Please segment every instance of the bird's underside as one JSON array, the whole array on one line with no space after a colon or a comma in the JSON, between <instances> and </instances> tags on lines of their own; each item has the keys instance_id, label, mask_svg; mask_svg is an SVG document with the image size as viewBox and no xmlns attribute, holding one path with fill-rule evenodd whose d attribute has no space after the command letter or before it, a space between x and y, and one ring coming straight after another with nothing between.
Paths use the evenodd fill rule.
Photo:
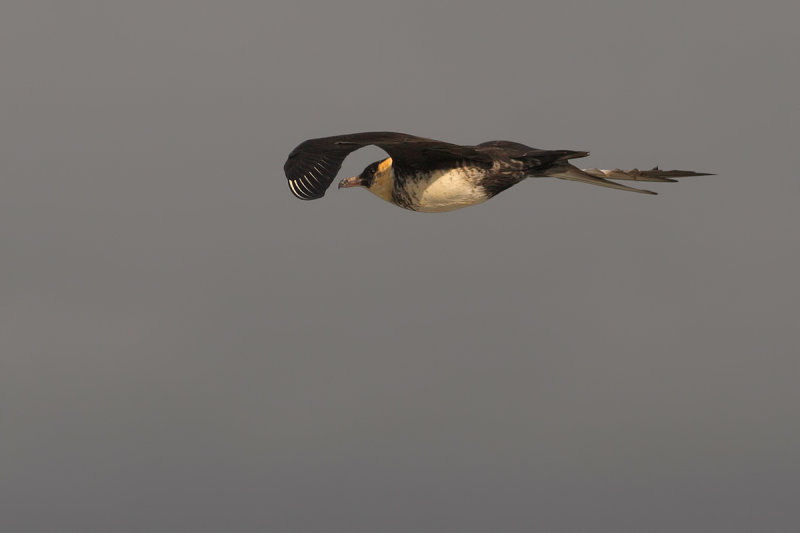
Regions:
<instances>
[{"instance_id":1,"label":"bird's underside","mask_svg":"<svg viewBox=\"0 0 800 533\"><path fill-rule=\"evenodd\" d=\"M552 177L645 194L657 194L651 191L632 187L612 181L675 182L676 178L709 174L679 170L621 170L581 169L571 164L569 160L587 156L588 152L568 150L542 150L509 141L491 141L472 146L464 146L393 132L367 132L306 140L290 153L284 167L290 189L296 197L306 200L321 198L332 183L347 155L363 146L374 145L386 151L389 157L367 167L361 175L341 180L339 187L361 186L395 205L417 211L447 211L483 202L525 179L532 177Z\"/></svg>"}]
</instances>

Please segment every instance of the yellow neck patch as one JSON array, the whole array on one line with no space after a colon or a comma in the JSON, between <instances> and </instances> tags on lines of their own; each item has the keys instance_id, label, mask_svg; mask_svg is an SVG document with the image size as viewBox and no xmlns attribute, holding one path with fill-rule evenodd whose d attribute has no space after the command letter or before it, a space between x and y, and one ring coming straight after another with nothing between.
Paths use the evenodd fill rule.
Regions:
<instances>
[{"instance_id":1,"label":"yellow neck patch","mask_svg":"<svg viewBox=\"0 0 800 533\"><path fill-rule=\"evenodd\" d=\"M381 162L378 167L377 173L381 173L381 174L387 171L392 165L392 158L390 157Z\"/></svg>"}]
</instances>

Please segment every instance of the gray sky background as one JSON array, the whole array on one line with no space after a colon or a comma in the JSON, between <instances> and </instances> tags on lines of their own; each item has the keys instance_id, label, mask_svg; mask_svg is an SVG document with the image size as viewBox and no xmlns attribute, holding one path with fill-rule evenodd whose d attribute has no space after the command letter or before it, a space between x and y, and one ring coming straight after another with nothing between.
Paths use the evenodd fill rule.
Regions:
<instances>
[{"instance_id":1,"label":"gray sky background","mask_svg":"<svg viewBox=\"0 0 800 533\"><path fill-rule=\"evenodd\" d=\"M0 12L0 527L8 532L173 532L798 531L800 476L800 282L800 142L798 3L767 1L340 2L4 0ZM719 175L654 186L654 198L552 179L526 182L480 206L446 214L414 214L389 205L362 190L332 191L322 201L302 202L291 197L281 170L287 153L304 138L367 130L396 130L465 144L504 138L543 148L592 150L586 166L686 168ZM356 173L383 153L369 148L348 158L342 174Z\"/></svg>"}]
</instances>

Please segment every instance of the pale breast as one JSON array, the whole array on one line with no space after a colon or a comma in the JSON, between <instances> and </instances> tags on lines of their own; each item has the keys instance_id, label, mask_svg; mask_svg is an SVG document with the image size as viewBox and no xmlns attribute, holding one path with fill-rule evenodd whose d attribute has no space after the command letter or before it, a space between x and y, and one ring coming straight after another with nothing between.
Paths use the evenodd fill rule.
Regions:
<instances>
[{"instance_id":1,"label":"pale breast","mask_svg":"<svg viewBox=\"0 0 800 533\"><path fill-rule=\"evenodd\" d=\"M444 212L484 202L489 198L483 189L478 185L478 181L482 174L480 169L457 168L448 170L435 171L428 177L411 181L407 184L406 188L415 210L426 212Z\"/></svg>"}]
</instances>

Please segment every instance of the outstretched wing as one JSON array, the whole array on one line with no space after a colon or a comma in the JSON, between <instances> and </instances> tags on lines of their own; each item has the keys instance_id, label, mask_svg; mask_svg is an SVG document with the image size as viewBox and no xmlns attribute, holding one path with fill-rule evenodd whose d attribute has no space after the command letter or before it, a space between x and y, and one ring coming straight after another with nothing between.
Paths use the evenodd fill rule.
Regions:
<instances>
[{"instance_id":1,"label":"outstretched wing","mask_svg":"<svg viewBox=\"0 0 800 533\"><path fill-rule=\"evenodd\" d=\"M477 151L473 147L457 145L401 133L387 132L365 132L306 140L295 148L290 154L284 166L284 170L292 193L300 199L309 200L321 198L335 178L344 160L351 152L368 145L375 145L386 151L392 159L393 167L398 169L419 170L429 170L457 162L468 161L473 164L491 167L492 161L490 157Z\"/></svg>"}]
</instances>

